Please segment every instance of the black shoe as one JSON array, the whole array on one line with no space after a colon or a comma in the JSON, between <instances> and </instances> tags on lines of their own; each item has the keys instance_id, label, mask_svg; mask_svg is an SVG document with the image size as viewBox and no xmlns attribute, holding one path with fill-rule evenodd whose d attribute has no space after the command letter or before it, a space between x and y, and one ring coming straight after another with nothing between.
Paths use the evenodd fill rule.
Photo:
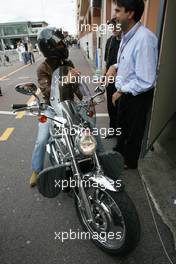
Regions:
<instances>
[{"instance_id":1,"label":"black shoe","mask_svg":"<svg viewBox=\"0 0 176 264\"><path fill-rule=\"evenodd\" d=\"M138 168L138 166L136 165L130 165L124 164L124 170L132 169L133 170Z\"/></svg>"},{"instance_id":2,"label":"black shoe","mask_svg":"<svg viewBox=\"0 0 176 264\"><path fill-rule=\"evenodd\" d=\"M116 146L111 149L114 151L119 152L118 149L118 147Z\"/></svg>"}]
</instances>

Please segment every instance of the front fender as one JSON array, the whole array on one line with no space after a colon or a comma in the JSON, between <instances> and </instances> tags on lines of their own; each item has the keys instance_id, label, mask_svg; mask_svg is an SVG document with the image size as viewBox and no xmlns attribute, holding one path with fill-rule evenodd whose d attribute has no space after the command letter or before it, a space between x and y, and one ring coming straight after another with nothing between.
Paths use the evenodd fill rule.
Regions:
<instances>
[{"instance_id":1,"label":"front fender","mask_svg":"<svg viewBox=\"0 0 176 264\"><path fill-rule=\"evenodd\" d=\"M116 181L107 177L108 176L100 175L97 176L95 175L92 176L88 179L93 183L94 187L98 187L102 189L103 190L107 190L105 189L115 192L119 191L122 187L122 181L121 179L117 179Z\"/></svg>"}]
</instances>

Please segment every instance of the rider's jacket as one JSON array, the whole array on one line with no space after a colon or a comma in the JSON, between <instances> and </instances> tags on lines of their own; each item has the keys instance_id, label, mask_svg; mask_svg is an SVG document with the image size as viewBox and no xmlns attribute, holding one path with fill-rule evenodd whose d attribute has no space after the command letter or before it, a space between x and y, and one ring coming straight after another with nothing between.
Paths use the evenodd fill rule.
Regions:
<instances>
[{"instance_id":1,"label":"rider's jacket","mask_svg":"<svg viewBox=\"0 0 176 264\"><path fill-rule=\"evenodd\" d=\"M48 58L43 62L41 63L37 70L38 85L42 93L44 99L47 104L50 104L50 95L51 87L52 75L53 73L58 67L63 66L69 66L74 68L74 66L72 62L70 61L59 61L55 58ZM65 85L65 89L64 98L61 99L64 100L73 100L74 96L74 93L76 93L79 98L80 96L79 91L75 90L72 84L67 84L69 85Z\"/></svg>"}]
</instances>

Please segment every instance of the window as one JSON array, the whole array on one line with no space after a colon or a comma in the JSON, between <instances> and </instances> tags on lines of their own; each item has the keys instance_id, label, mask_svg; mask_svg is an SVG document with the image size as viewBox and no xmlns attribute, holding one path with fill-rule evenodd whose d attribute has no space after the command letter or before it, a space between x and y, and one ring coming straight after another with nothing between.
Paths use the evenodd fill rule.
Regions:
<instances>
[{"instance_id":1,"label":"window","mask_svg":"<svg viewBox=\"0 0 176 264\"><path fill-rule=\"evenodd\" d=\"M5 26L4 29L4 35L21 35L26 34L28 33L27 28L27 26L25 25L18 25L14 26Z\"/></svg>"}]
</instances>

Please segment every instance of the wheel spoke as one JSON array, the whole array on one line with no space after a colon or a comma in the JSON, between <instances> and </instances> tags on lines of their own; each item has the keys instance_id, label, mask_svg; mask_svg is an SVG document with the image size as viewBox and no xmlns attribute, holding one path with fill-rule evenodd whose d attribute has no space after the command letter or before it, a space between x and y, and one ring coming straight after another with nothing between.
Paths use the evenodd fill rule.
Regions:
<instances>
[{"instance_id":1,"label":"wheel spoke","mask_svg":"<svg viewBox=\"0 0 176 264\"><path fill-rule=\"evenodd\" d=\"M92 235L95 231L99 233L99 236L98 241L101 243L105 243L108 247L112 248L115 247L119 247L123 244L125 233L125 223L122 215L117 203L116 203L108 192L98 188L93 188L93 187L86 190L87 194L87 196L91 202L91 209L94 216L94 223L92 224L88 223L86 219L85 211L84 213L82 210L83 216L84 214L83 218L89 231ZM102 238L101 233L102 235L105 231L107 235L113 231L114 235L119 232L122 232L122 235L123 239L109 239L108 236L106 241L102 242Z\"/></svg>"}]
</instances>

